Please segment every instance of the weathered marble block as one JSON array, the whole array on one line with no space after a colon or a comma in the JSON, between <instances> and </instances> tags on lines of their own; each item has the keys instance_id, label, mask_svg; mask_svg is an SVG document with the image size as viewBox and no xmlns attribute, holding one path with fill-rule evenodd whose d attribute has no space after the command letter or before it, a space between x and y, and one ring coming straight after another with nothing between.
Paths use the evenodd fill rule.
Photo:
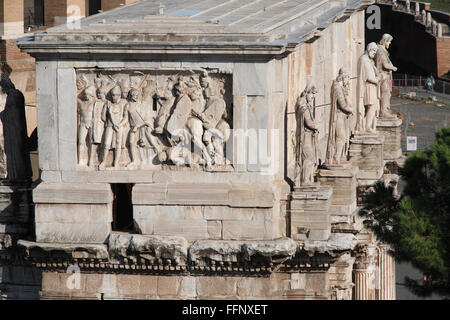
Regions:
<instances>
[{"instance_id":1,"label":"weathered marble block","mask_svg":"<svg viewBox=\"0 0 450 320\"><path fill-rule=\"evenodd\" d=\"M107 238L111 231L113 195L109 184L88 184L82 185L58 183L42 183L33 191L33 197L35 204L35 220L36 242L79 243L103 243Z\"/></svg>"},{"instance_id":2,"label":"weathered marble block","mask_svg":"<svg viewBox=\"0 0 450 320\"><path fill-rule=\"evenodd\" d=\"M384 164L383 148L385 139L383 135L379 134L363 133L357 133L350 140L350 146L349 151L350 163L354 166L359 166L359 171L357 175L358 185L369 185L382 177Z\"/></svg>"},{"instance_id":3,"label":"weathered marble block","mask_svg":"<svg viewBox=\"0 0 450 320\"><path fill-rule=\"evenodd\" d=\"M153 205L157 204L162 205L227 205L231 207L252 207L271 208L274 204L274 194L270 186L258 184L240 184L218 183L157 183L153 184L136 184L133 189L133 204L140 205Z\"/></svg>"},{"instance_id":4,"label":"weathered marble block","mask_svg":"<svg viewBox=\"0 0 450 320\"><path fill-rule=\"evenodd\" d=\"M270 187L254 184L204 183L156 183L154 184L136 184L133 188L133 217L136 225L142 234L155 235L177 235L182 236L189 240L208 239L230 239L237 240L274 239L282 236L281 219L274 212L274 195Z\"/></svg>"},{"instance_id":5,"label":"weathered marble block","mask_svg":"<svg viewBox=\"0 0 450 320\"><path fill-rule=\"evenodd\" d=\"M315 190L294 191L291 195L289 212L290 214L290 223L291 237L296 238L301 237L301 234L307 234L309 239L316 240L327 240L330 234L331 229L329 208L330 206L330 201L333 191L332 187L322 187Z\"/></svg>"},{"instance_id":6,"label":"weathered marble block","mask_svg":"<svg viewBox=\"0 0 450 320\"><path fill-rule=\"evenodd\" d=\"M347 167L349 168L335 166L337 168L329 169L322 169L318 170L318 180L322 186L332 187L333 193L330 199L330 215L346 215L350 216L355 211L357 198L356 194L357 182L357 175L359 171L359 167Z\"/></svg>"},{"instance_id":7,"label":"weathered marble block","mask_svg":"<svg viewBox=\"0 0 450 320\"><path fill-rule=\"evenodd\" d=\"M377 122L377 131L384 136L385 140L384 139L383 152L383 157L385 161L390 161L399 159L402 155L401 142L401 132L402 120L397 118L379 118Z\"/></svg>"},{"instance_id":8,"label":"weathered marble block","mask_svg":"<svg viewBox=\"0 0 450 320\"><path fill-rule=\"evenodd\" d=\"M284 220L273 216L272 208L232 208L228 206L200 205L193 206L179 205L134 205L133 210L133 214L136 225L142 234L164 236L176 234L185 238L190 241L203 239L218 240L255 240L262 239L266 240L275 239L283 236Z\"/></svg>"}]
</instances>

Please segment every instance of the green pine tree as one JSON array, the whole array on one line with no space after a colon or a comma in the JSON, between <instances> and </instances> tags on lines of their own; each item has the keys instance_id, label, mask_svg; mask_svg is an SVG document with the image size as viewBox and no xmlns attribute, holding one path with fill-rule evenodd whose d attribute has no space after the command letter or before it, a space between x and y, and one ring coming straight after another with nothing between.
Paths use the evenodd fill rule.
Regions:
<instances>
[{"instance_id":1,"label":"green pine tree","mask_svg":"<svg viewBox=\"0 0 450 320\"><path fill-rule=\"evenodd\" d=\"M366 196L364 205L359 214L366 219L365 225L375 233L379 240L391 245L393 255L397 261L406 261L430 276L431 280L423 283L407 278L406 282L409 288L415 293L422 296L429 296L434 292L450 297L450 127L443 127L436 134L436 141L424 152L418 151L409 155L403 167L399 169L399 174L405 185L401 195L397 197L393 195L393 186L385 186L383 182L379 182L374 185L373 190Z\"/></svg>"}]
</instances>

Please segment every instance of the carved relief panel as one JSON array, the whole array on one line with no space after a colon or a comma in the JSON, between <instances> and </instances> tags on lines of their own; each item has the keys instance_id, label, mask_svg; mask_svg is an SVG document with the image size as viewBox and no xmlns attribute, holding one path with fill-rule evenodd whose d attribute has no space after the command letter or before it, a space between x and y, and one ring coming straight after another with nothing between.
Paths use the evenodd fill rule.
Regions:
<instances>
[{"instance_id":1,"label":"carved relief panel","mask_svg":"<svg viewBox=\"0 0 450 320\"><path fill-rule=\"evenodd\" d=\"M161 167L176 168L194 168L211 171L220 171L231 167L231 158L226 152L232 125L232 76L228 73L201 69L191 70L128 70L124 71L79 69L77 73L77 122L78 134L77 141L78 169L103 170L148 170Z\"/></svg>"}]
</instances>

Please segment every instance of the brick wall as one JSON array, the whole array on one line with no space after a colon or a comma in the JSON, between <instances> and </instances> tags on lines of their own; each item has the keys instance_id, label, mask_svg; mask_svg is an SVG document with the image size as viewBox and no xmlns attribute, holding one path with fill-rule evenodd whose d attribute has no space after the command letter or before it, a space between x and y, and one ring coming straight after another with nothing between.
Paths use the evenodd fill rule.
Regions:
<instances>
[{"instance_id":1,"label":"brick wall","mask_svg":"<svg viewBox=\"0 0 450 320\"><path fill-rule=\"evenodd\" d=\"M12 22L23 21L23 0L17 1L18 0L13 1L9 0L0 0L0 23L7 22Z\"/></svg>"},{"instance_id":2,"label":"brick wall","mask_svg":"<svg viewBox=\"0 0 450 320\"><path fill-rule=\"evenodd\" d=\"M438 76L441 76L446 73L450 70L450 38L446 37L441 37L443 38L438 38L436 39L437 51L437 64Z\"/></svg>"},{"instance_id":3,"label":"brick wall","mask_svg":"<svg viewBox=\"0 0 450 320\"><path fill-rule=\"evenodd\" d=\"M19 36L23 34L23 17L24 11L23 4L23 0L17 1L4 0L0 0L0 39L11 39L15 37Z\"/></svg>"},{"instance_id":4,"label":"brick wall","mask_svg":"<svg viewBox=\"0 0 450 320\"><path fill-rule=\"evenodd\" d=\"M15 45L14 39L10 39L12 40L1 40L0 43L0 61L20 60L27 59L31 58L28 54L21 52L19 48Z\"/></svg>"},{"instance_id":5,"label":"brick wall","mask_svg":"<svg viewBox=\"0 0 450 320\"><path fill-rule=\"evenodd\" d=\"M105 11L118 7L120 4L124 4L125 5L137 2L138 0L102 0L102 10Z\"/></svg>"},{"instance_id":6,"label":"brick wall","mask_svg":"<svg viewBox=\"0 0 450 320\"><path fill-rule=\"evenodd\" d=\"M45 0L45 25L50 27L58 24L64 21L64 17L70 16L75 14L83 17L86 16L86 11L87 7L86 4L86 0Z\"/></svg>"},{"instance_id":7,"label":"brick wall","mask_svg":"<svg viewBox=\"0 0 450 320\"><path fill-rule=\"evenodd\" d=\"M67 7L66 6L65 0L45 0L44 7L45 7L44 11L45 17L44 16L45 25L48 26L53 26L54 24L54 20L55 16L65 16L66 14Z\"/></svg>"}]
</instances>

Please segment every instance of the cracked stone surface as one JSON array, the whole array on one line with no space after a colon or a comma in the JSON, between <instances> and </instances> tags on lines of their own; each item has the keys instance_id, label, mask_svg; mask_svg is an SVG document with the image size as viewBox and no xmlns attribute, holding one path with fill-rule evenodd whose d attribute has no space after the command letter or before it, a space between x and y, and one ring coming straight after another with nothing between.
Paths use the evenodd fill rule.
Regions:
<instances>
[{"instance_id":1,"label":"cracked stone surface","mask_svg":"<svg viewBox=\"0 0 450 320\"><path fill-rule=\"evenodd\" d=\"M241 251L243 242L241 241L200 240L190 246L189 251L189 256L191 260L196 261L200 260L203 258L208 258L214 261L223 261L236 262Z\"/></svg>"},{"instance_id":2,"label":"cracked stone surface","mask_svg":"<svg viewBox=\"0 0 450 320\"><path fill-rule=\"evenodd\" d=\"M288 239L283 239L271 241L265 241L245 242L243 246L243 250L245 251L247 257L250 257L256 254L259 254L266 257L281 256L293 256L297 251L298 245L293 239L287 238Z\"/></svg>"},{"instance_id":3,"label":"cracked stone surface","mask_svg":"<svg viewBox=\"0 0 450 320\"><path fill-rule=\"evenodd\" d=\"M154 256L154 258L174 259L180 262L186 260L187 256L187 250L188 244L185 238L176 236L157 236L118 234L111 234L108 241L109 251L113 257L123 257L134 256L147 253Z\"/></svg>"},{"instance_id":4,"label":"cracked stone surface","mask_svg":"<svg viewBox=\"0 0 450 320\"><path fill-rule=\"evenodd\" d=\"M332 233L327 241L323 241L305 240L303 248L306 251L316 251L321 253L328 252L338 251L353 250L357 244L357 240L356 236L350 233Z\"/></svg>"},{"instance_id":5,"label":"cracked stone surface","mask_svg":"<svg viewBox=\"0 0 450 320\"><path fill-rule=\"evenodd\" d=\"M33 249L39 249L44 252L48 253L50 255L55 254L59 254L61 251L73 258L85 258L106 259L109 257L106 245L86 244L45 243L40 243L23 240L19 240L17 244L19 248L25 249L27 255L33 256L35 254Z\"/></svg>"}]
</instances>

